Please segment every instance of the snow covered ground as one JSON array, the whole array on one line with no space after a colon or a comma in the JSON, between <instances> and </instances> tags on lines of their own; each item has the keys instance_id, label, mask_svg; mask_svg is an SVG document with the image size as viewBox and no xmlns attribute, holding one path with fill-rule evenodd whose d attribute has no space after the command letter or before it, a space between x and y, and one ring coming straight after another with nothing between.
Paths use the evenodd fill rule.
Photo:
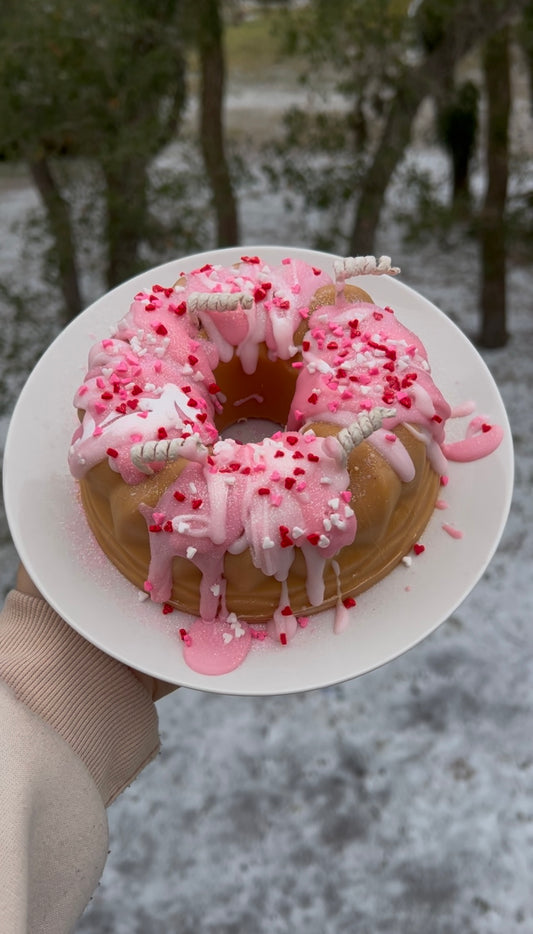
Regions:
<instances>
[{"instance_id":1,"label":"snow covered ground","mask_svg":"<svg viewBox=\"0 0 533 934\"><path fill-rule=\"evenodd\" d=\"M509 296L511 341L505 349L483 353L504 397L512 425L516 457L516 485L511 515L500 546L482 581L455 614L421 645L381 669L350 682L316 692L264 699L215 696L182 689L159 703L162 753L110 809L111 850L101 884L77 929L80 934L455 934L529 934L533 929L533 752L532 589L533 527L532 468L533 408L530 403L533 350L533 269L521 267L510 270ZM468 332L475 330L478 267L475 247L466 241L442 250L430 242L414 250L402 244L394 225L383 225L378 247L402 267L402 280L429 297ZM305 246L302 216L284 214L281 200L256 195L243 205L244 241ZM32 209L34 201L22 178L16 186L2 184L0 276L10 271L17 249L17 236L8 232L10 223ZM14 366L15 328L4 303L0 305L2 389L7 411L0 424L4 440L8 415L25 376L25 361ZM27 309L29 340L42 349L54 334L53 311L44 304L38 311ZM17 560L2 517L0 582L4 593L12 580Z\"/></svg>"}]
</instances>

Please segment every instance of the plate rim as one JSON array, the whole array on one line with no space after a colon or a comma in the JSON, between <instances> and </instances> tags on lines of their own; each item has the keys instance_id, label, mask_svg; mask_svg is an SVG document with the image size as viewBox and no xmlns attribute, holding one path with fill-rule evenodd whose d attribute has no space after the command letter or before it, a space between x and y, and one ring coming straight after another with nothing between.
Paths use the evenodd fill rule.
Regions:
<instances>
[{"instance_id":1,"label":"plate rim","mask_svg":"<svg viewBox=\"0 0 533 934\"><path fill-rule=\"evenodd\" d=\"M204 251L179 258L147 269L100 296L54 338L31 371L15 404L8 427L5 446L3 480L6 515L11 535L20 558L52 607L80 634L107 654L155 677L164 677L149 666L143 668L142 659L131 660L76 625L71 613L66 614L61 599L49 590L35 561L33 553L19 527L12 495L12 472L15 468L15 456L13 452L19 420L33 388L55 353L95 315L97 310L114 301L115 297L131 288L130 302L141 281L149 276L153 279L182 264L194 267L207 259L222 264L237 253L257 253L268 262L275 262L272 253L311 259L332 264L338 255L305 248L273 245L246 245ZM511 506L514 480L514 457L510 424L500 392L487 364L463 331L436 305L405 283L386 277L406 300L414 296L431 310L474 357L485 380L499 404L498 421L504 422L507 481L496 530L482 562L478 564L471 586L450 603L445 615L436 619L432 625L406 642L400 650L393 649L379 660L350 673L323 677L318 683L301 683L295 686L276 686L274 690L259 685L242 687L227 682L236 680L227 676L200 676L188 669L189 676L172 683L212 693L242 696L272 696L319 689L358 677L384 665L409 651L434 632L457 608L479 582L495 554L506 524ZM97 336L78 341L85 357L79 361L80 380L83 376L88 348ZM320 629L325 625L324 616L331 615L331 610L312 616L313 628ZM366 596L382 586L394 572L358 598L358 605L369 601ZM111 564L111 569L129 588L133 588ZM107 322L112 327L122 314L114 312L114 317ZM298 639L291 643L289 650L294 652ZM71 435L75 425L74 419L69 429ZM434 361L429 353L430 363L434 370ZM374 277L366 276L364 281L368 282ZM331 642L337 637L329 634ZM243 667L249 663L249 656Z\"/></svg>"}]
</instances>

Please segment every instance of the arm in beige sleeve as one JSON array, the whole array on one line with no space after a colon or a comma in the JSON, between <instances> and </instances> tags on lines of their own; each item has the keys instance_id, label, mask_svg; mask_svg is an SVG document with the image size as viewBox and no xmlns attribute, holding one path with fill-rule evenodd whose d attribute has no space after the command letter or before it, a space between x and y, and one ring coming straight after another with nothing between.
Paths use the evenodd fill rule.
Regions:
<instances>
[{"instance_id":1,"label":"arm in beige sleeve","mask_svg":"<svg viewBox=\"0 0 533 934\"><path fill-rule=\"evenodd\" d=\"M10 592L0 616L0 853L0 917L11 934L62 934L71 930L84 909L100 877L107 853L107 826L105 808L158 752L159 742L156 710L149 692L130 669L101 652L76 633L39 596Z\"/></svg>"}]
</instances>

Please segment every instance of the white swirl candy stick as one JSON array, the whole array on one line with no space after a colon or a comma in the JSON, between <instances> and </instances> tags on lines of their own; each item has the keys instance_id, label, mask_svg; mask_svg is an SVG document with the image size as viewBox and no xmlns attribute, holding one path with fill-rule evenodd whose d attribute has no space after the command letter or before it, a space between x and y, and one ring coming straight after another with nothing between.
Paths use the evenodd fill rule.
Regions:
<instances>
[{"instance_id":1,"label":"white swirl candy stick","mask_svg":"<svg viewBox=\"0 0 533 934\"><path fill-rule=\"evenodd\" d=\"M182 457L202 463L207 459L208 449L201 441L199 435L194 434L187 438L165 439L135 444L130 449L130 457L133 464L148 477L155 473L149 464L156 462L170 462Z\"/></svg>"},{"instance_id":2,"label":"white swirl candy stick","mask_svg":"<svg viewBox=\"0 0 533 934\"><path fill-rule=\"evenodd\" d=\"M191 292L187 301L188 308L191 312L204 311L215 311L220 312L228 310L234 310L239 306L245 309L251 308L253 303L253 297L250 293L240 292Z\"/></svg>"},{"instance_id":3,"label":"white swirl candy stick","mask_svg":"<svg viewBox=\"0 0 533 934\"><path fill-rule=\"evenodd\" d=\"M348 456L352 450L375 432L381 428L384 420L396 416L396 408L387 408L378 406L367 412L362 412L353 423L340 431L336 437L332 436L327 439L325 443L327 453L341 459L344 464Z\"/></svg>"},{"instance_id":4,"label":"white swirl candy stick","mask_svg":"<svg viewBox=\"0 0 533 934\"><path fill-rule=\"evenodd\" d=\"M391 265L391 258L387 256L381 256L378 261L375 256L358 256L356 257L349 257L334 261L334 272L336 283L336 293L339 297L344 291L344 286L347 279L362 275L389 275L394 276L400 273L400 268Z\"/></svg>"}]
</instances>

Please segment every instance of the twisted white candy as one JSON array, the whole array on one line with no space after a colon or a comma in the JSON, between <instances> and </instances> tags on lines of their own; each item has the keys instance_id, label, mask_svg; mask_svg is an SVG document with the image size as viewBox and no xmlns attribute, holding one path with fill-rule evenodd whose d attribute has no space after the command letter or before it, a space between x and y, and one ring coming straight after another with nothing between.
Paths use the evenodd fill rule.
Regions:
<instances>
[{"instance_id":1,"label":"twisted white candy","mask_svg":"<svg viewBox=\"0 0 533 934\"><path fill-rule=\"evenodd\" d=\"M337 439L347 455L358 445L376 431L381 428L384 419L394 417L397 410L393 408L375 407L367 413L363 411L354 422L349 426L341 430L337 436Z\"/></svg>"},{"instance_id":2,"label":"twisted white candy","mask_svg":"<svg viewBox=\"0 0 533 934\"><path fill-rule=\"evenodd\" d=\"M394 276L400 274L400 268L391 266L391 258L387 256L381 256L378 261L375 256L356 256L334 261L334 272L337 283L342 282L349 278L361 275L381 275L386 274Z\"/></svg>"},{"instance_id":3,"label":"twisted white candy","mask_svg":"<svg viewBox=\"0 0 533 934\"><path fill-rule=\"evenodd\" d=\"M218 311L233 310L240 306L247 309L251 308L253 303L253 295L241 291L232 293L226 292L192 292L187 299L188 309L192 312L205 310L212 311Z\"/></svg>"},{"instance_id":4,"label":"twisted white candy","mask_svg":"<svg viewBox=\"0 0 533 934\"><path fill-rule=\"evenodd\" d=\"M191 460L202 462L206 459L209 450L201 441L199 435L194 434L187 438L165 439L135 444L130 449L130 457L133 464L141 471L150 477L154 472L148 464L155 462L169 462L174 461L183 456Z\"/></svg>"}]
</instances>

